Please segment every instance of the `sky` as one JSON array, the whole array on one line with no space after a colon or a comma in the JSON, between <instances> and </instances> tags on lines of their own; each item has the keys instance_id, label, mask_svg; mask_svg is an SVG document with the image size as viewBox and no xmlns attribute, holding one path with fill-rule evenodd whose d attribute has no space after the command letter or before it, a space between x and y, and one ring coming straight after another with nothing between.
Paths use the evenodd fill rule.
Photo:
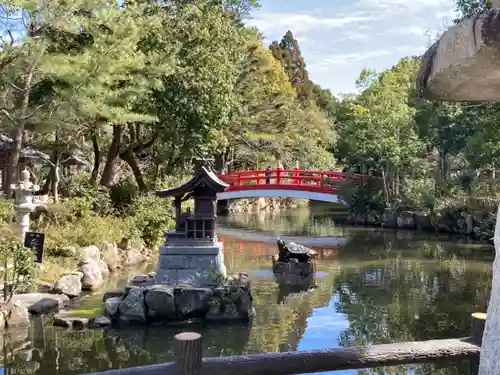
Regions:
<instances>
[{"instance_id":1,"label":"sky","mask_svg":"<svg viewBox=\"0 0 500 375\"><path fill-rule=\"evenodd\" d=\"M356 92L355 82L363 68L372 68L380 71L391 67L402 57L422 54L429 45L429 41L451 24L454 17L455 0L265 0L261 0L262 7L253 13L252 18L247 23L257 27L264 35L266 45L275 40L280 40L287 30L291 30L298 41L311 79L325 88L329 89L335 94Z\"/></svg>"}]
</instances>

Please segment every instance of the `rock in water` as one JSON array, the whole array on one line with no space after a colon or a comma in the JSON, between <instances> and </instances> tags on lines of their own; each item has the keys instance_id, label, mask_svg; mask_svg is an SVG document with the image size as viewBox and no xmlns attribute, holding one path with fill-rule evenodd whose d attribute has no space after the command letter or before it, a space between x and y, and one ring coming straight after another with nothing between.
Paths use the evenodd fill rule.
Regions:
<instances>
[{"instance_id":1,"label":"rock in water","mask_svg":"<svg viewBox=\"0 0 500 375\"><path fill-rule=\"evenodd\" d=\"M82 290L82 285L81 280L83 277L83 273L79 272L74 272L67 274L63 275L53 286L52 291L59 294L64 294L71 298L75 298L79 296Z\"/></svg>"},{"instance_id":2,"label":"rock in water","mask_svg":"<svg viewBox=\"0 0 500 375\"><path fill-rule=\"evenodd\" d=\"M487 319L485 325L485 329L483 337L480 358L479 375L485 375L500 374L500 357L498 354L498 349L500 346L500 204L497 213L497 220L495 228L494 241L496 256L493 265L493 277L491 295L487 312Z\"/></svg>"},{"instance_id":3,"label":"rock in water","mask_svg":"<svg viewBox=\"0 0 500 375\"><path fill-rule=\"evenodd\" d=\"M122 297L110 297L105 301L104 312L105 310L105 315L110 318L113 319L117 318L120 305L122 301Z\"/></svg>"},{"instance_id":4,"label":"rock in water","mask_svg":"<svg viewBox=\"0 0 500 375\"><path fill-rule=\"evenodd\" d=\"M240 273L230 279L226 285L216 290L216 294L210 303L210 307L205 318L210 321L228 322L229 321L251 321L255 315L255 308L253 303L253 299L251 291L251 283L247 273Z\"/></svg>"},{"instance_id":5,"label":"rock in water","mask_svg":"<svg viewBox=\"0 0 500 375\"><path fill-rule=\"evenodd\" d=\"M145 302L148 309L148 314L153 317L157 316L167 318L171 318L173 319L177 317L176 312L176 308L174 300L174 289L165 285L155 285L149 289L145 297Z\"/></svg>"},{"instance_id":6,"label":"rock in water","mask_svg":"<svg viewBox=\"0 0 500 375\"><path fill-rule=\"evenodd\" d=\"M26 307L19 302L15 302L10 305L5 324L7 328L16 327L30 326L30 316L28 311Z\"/></svg>"},{"instance_id":7,"label":"rock in water","mask_svg":"<svg viewBox=\"0 0 500 375\"><path fill-rule=\"evenodd\" d=\"M174 292L174 299L177 313L182 319L201 318L205 316L209 309L209 301L213 298L214 294L213 290L210 288L176 288Z\"/></svg>"},{"instance_id":8,"label":"rock in water","mask_svg":"<svg viewBox=\"0 0 500 375\"><path fill-rule=\"evenodd\" d=\"M144 299L144 289L139 287L132 287L129 291L125 298L121 302L118 309L119 311L119 316L122 321L131 323L138 322L144 323L146 320L146 315Z\"/></svg>"},{"instance_id":9,"label":"rock in water","mask_svg":"<svg viewBox=\"0 0 500 375\"><path fill-rule=\"evenodd\" d=\"M82 289L85 290L90 290L90 291L98 289L103 285L104 280L98 262L91 259L85 259L82 263L80 270L83 274L82 283Z\"/></svg>"},{"instance_id":10,"label":"rock in water","mask_svg":"<svg viewBox=\"0 0 500 375\"><path fill-rule=\"evenodd\" d=\"M117 245L114 243L107 243L102 252L102 259L107 265L110 271L115 271L118 267L120 260L120 258Z\"/></svg>"}]
</instances>

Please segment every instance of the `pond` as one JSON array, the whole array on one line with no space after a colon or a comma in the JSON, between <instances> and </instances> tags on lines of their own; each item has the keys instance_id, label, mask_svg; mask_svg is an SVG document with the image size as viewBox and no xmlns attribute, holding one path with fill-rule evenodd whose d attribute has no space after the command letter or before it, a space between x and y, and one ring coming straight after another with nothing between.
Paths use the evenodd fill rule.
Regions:
<instances>
[{"instance_id":1,"label":"pond","mask_svg":"<svg viewBox=\"0 0 500 375\"><path fill-rule=\"evenodd\" d=\"M73 375L169 361L173 358L172 338L176 333L187 330L201 332L204 342L204 356L224 356L240 354L335 348L350 345L460 337L468 335L470 314L477 311L486 311L491 279L493 252L492 247L468 244L464 240L434 237L426 234L377 231L342 227L331 213L305 210L296 210L292 213L232 216L220 219L219 236L224 242L226 266L230 272L248 271L252 279L257 315L251 326L243 324L181 327L160 327L96 330L73 332L55 328L38 320L24 336L4 338L2 358L6 358L3 374ZM290 294L277 286L271 271L271 256L276 254L276 235L287 236L320 251L317 267L317 289L309 293ZM448 363L404 366L356 371L340 371L333 374L463 375L468 373L468 362ZM81 307L91 310L101 306L100 296L96 295ZM25 341L21 350L13 351L21 339Z\"/></svg>"}]
</instances>

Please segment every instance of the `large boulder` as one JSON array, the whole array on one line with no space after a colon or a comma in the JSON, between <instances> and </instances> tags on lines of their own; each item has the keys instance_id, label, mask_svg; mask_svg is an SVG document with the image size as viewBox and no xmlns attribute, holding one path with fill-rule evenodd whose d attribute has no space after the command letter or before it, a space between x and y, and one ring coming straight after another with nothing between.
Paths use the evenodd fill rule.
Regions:
<instances>
[{"instance_id":1,"label":"large boulder","mask_svg":"<svg viewBox=\"0 0 500 375\"><path fill-rule=\"evenodd\" d=\"M30 315L26 306L18 301L13 301L7 308L6 318L5 321L5 325L7 328L16 327L26 327L30 325Z\"/></svg>"},{"instance_id":2,"label":"large boulder","mask_svg":"<svg viewBox=\"0 0 500 375\"><path fill-rule=\"evenodd\" d=\"M102 259L97 262L103 279L105 280L109 278L110 272L107 264Z\"/></svg>"},{"instance_id":3,"label":"large boulder","mask_svg":"<svg viewBox=\"0 0 500 375\"><path fill-rule=\"evenodd\" d=\"M155 285L149 289L145 297L145 301L148 311L148 315L152 317L171 318L177 318L176 309L176 305L174 299L174 288L163 285Z\"/></svg>"},{"instance_id":4,"label":"large boulder","mask_svg":"<svg viewBox=\"0 0 500 375\"><path fill-rule=\"evenodd\" d=\"M122 259L122 263L124 267L134 266L140 264L145 261L145 258L141 252L141 251L135 248L128 248L130 249L123 250L121 251Z\"/></svg>"},{"instance_id":5,"label":"large boulder","mask_svg":"<svg viewBox=\"0 0 500 375\"><path fill-rule=\"evenodd\" d=\"M72 272L74 273L65 274L58 280L56 282L51 290L54 293L60 294L64 294L71 298L75 298L79 296L82 290L82 283L81 281L83 277L83 272Z\"/></svg>"},{"instance_id":6,"label":"large boulder","mask_svg":"<svg viewBox=\"0 0 500 375\"><path fill-rule=\"evenodd\" d=\"M97 246L93 245L92 245L85 247L80 250L80 258L84 260L91 259L97 262L101 259L101 255L100 250Z\"/></svg>"},{"instance_id":7,"label":"large boulder","mask_svg":"<svg viewBox=\"0 0 500 375\"><path fill-rule=\"evenodd\" d=\"M415 220L415 216L413 212L407 211L403 211L398 215L397 220L397 227L400 229L415 229L416 225Z\"/></svg>"},{"instance_id":8,"label":"large boulder","mask_svg":"<svg viewBox=\"0 0 500 375\"><path fill-rule=\"evenodd\" d=\"M255 315L255 310L252 297L250 280L245 272L229 278L225 286L214 290L214 296L209 304L209 309L204 318L210 321L250 321Z\"/></svg>"},{"instance_id":9,"label":"large boulder","mask_svg":"<svg viewBox=\"0 0 500 375\"><path fill-rule=\"evenodd\" d=\"M74 316L71 311L61 311L53 316L53 322L54 326L65 328L78 329L83 329L88 327L89 319L84 317Z\"/></svg>"},{"instance_id":10,"label":"large boulder","mask_svg":"<svg viewBox=\"0 0 500 375\"><path fill-rule=\"evenodd\" d=\"M176 288L174 292L174 299L178 316L182 319L197 318L201 318L205 316L209 309L209 302L213 299L214 293L211 288Z\"/></svg>"},{"instance_id":11,"label":"large boulder","mask_svg":"<svg viewBox=\"0 0 500 375\"><path fill-rule=\"evenodd\" d=\"M80 270L83 274L82 283L82 290L87 290L91 291L99 289L103 284L104 280L102 274L101 269L98 262L92 259L87 259L82 262L80 266Z\"/></svg>"},{"instance_id":12,"label":"large boulder","mask_svg":"<svg viewBox=\"0 0 500 375\"><path fill-rule=\"evenodd\" d=\"M62 308L66 307L69 303L69 297L63 294L57 295L58 294L36 293L28 293L26 294L22 294L14 295L11 301L15 304L19 304L25 307L30 314L37 315L47 314L59 311Z\"/></svg>"},{"instance_id":13,"label":"large boulder","mask_svg":"<svg viewBox=\"0 0 500 375\"><path fill-rule=\"evenodd\" d=\"M145 289L140 287L132 287L128 292L124 299L121 302L118 308L119 317L121 321L131 323L145 323L147 318L146 315L144 299Z\"/></svg>"},{"instance_id":14,"label":"large boulder","mask_svg":"<svg viewBox=\"0 0 500 375\"><path fill-rule=\"evenodd\" d=\"M432 100L463 101L500 101L500 77L498 73L500 69L500 9L493 9L480 15L475 16L456 25L447 30L438 41L433 44L423 56L423 63L417 78L417 87L421 95L426 98Z\"/></svg>"},{"instance_id":15,"label":"large boulder","mask_svg":"<svg viewBox=\"0 0 500 375\"><path fill-rule=\"evenodd\" d=\"M116 296L117 297L111 297L107 299L106 300L104 306L104 311L106 316L111 318L112 319L118 318L117 317L119 312L119 308L121 303L123 299L120 295L120 297Z\"/></svg>"},{"instance_id":16,"label":"large boulder","mask_svg":"<svg viewBox=\"0 0 500 375\"><path fill-rule=\"evenodd\" d=\"M120 263L120 258L118 250L118 246L115 243L111 244L109 243L103 248L102 253L102 259L107 265L110 271L114 271L119 267Z\"/></svg>"}]
</instances>

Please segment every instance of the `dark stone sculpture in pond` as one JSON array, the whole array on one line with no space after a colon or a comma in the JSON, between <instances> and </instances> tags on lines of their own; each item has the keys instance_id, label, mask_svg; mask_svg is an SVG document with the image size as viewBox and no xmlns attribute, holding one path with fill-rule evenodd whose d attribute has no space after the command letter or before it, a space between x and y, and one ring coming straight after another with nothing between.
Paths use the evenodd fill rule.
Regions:
<instances>
[{"instance_id":1,"label":"dark stone sculpture in pond","mask_svg":"<svg viewBox=\"0 0 500 375\"><path fill-rule=\"evenodd\" d=\"M317 254L315 250L293 242L286 242L280 239L278 239L277 243L279 251L278 261L283 262L294 261L295 258L299 262L308 262L312 260Z\"/></svg>"},{"instance_id":2,"label":"dark stone sculpture in pond","mask_svg":"<svg viewBox=\"0 0 500 375\"><path fill-rule=\"evenodd\" d=\"M273 256L273 272L278 283L286 285L304 285L311 284L314 280L314 273L315 269L314 258L317 253L315 250L293 242L288 242L278 239L277 244L279 252L277 256Z\"/></svg>"}]
</instances>

